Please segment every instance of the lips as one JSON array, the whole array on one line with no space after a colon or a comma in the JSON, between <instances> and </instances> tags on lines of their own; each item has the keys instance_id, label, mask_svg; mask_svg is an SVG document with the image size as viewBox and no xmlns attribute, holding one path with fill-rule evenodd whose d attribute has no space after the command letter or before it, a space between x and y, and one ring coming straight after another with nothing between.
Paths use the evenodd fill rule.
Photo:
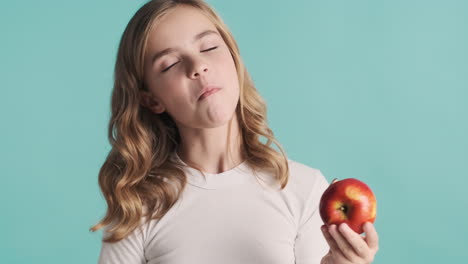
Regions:
<instances>
[{"instance_id":1,"label":"lips","mask_svg":"<svg viewBox=\"0 0 468 264\"><path fill-rule=\"evenodd\" d=\"M199 101L212 94L220 90L221 88L214 86L208 86L203 89L202 90L198 98Z\"/></svg>"}]
</instances>

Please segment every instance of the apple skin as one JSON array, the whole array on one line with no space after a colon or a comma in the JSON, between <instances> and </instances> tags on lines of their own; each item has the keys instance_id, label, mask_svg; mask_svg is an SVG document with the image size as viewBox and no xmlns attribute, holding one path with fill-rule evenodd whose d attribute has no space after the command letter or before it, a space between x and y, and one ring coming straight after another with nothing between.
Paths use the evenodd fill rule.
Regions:
<instances>
[{"instance_id":1,"label":"apple skin","mask_svg":"<svg viewBox=\"0 0 468 264\"><path fill-rule=\"evenodd\" d=\"M357 233L360 234L364 232L362 227L365 222L369 222L374 223L376 216L376 199L371 189L365 183L354 178L346 178L348 179L339 180L335 179L324 192L321 197L319 207L320 215L325 225L338 225L345 222L349 227Z\"/></svg>"}]
</instances>

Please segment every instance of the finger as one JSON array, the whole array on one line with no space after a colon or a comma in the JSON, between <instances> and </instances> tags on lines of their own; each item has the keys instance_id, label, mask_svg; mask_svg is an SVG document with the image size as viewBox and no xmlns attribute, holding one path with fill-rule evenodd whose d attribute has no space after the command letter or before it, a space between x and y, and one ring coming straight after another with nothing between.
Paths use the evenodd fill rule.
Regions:
<instances>
[{"instance_id":1,"label":"finger","mask_svg":"<svg viewBox=\"0 0 468 264\"><path fill-rule=\"evenodd\" d=\"M369 247L374 250L377 251L379 247L379 238L376 230L374 226L371 222L366 222L363 227L364 231L366 234L366 235L365 239Z\"/></svg>"},{"instance_id":2,"label":"finger","mask_svg":"<svg viewBox=\"0 0 468 264\"><path fill-rule=\"evenodd\" d=\"M328 259L333 257L334 258L339 260L348 262L349 261L346 256L344 256L342 252L336 243L335 239L331 236L328 230L327 226L323 225L321 229L330 247L328 254L323 258L321 259L325 262L323 263L328 263Z\"/></svg>"},{"instance_id":3,"label":"finger","mask_svg":"<svg viewBox=\"0 0 468 264\"><path fill-rule=\"evenodd\" d=\"M339 230L344 238L345 238L357 254L359 256L362 258L366 258L371 254L370 249L363 237L361 236L353 230L345 223L344 223L339 226Z\"/></svg>"},{"instance_id":4,"label":"finger","mask_svg":"<svg viewBox=\"0 0 468 264\"><path fill-rule=\"evenodd\" d=\"M337 245L341 252L347 259L353 263L357 260L358 256L357 256L355 251L354 250L348 242L338 230L337 226L333 224L333 225L330 226L330 231L329 231L331 235L335 240Z\"/></svg>"},{"instance_id":5,"label":"finger","mask_svg":"<svg viewBox=\"0 0 468 264\"><path fill-rule=\"evenodd\" d=\"M339 251L338 245L337 245L335 240L334 239L330 234L326 226L324 224L321 228L323 234L326 240L330 247L330 250L333 251Z\"/></svg>"}]
</instances>

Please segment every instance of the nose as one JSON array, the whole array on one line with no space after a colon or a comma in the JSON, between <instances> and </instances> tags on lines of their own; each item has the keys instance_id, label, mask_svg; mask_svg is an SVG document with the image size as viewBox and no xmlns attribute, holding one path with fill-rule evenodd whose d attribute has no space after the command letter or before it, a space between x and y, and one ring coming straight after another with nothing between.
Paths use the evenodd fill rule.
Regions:
<instances>
[{"instance_id":1,"label":"nose","mask_svg":"<svg viewBox=\"0 0 468 264\"><path fill-rule=\"evenodd\" d=\"M203 75L208 72L208 66L206 62L201 59L199 59L193 61L193 64L189 74L189 77L193 79L198 78L201 76L199 75Z\"/></svg>"}]
</instances>

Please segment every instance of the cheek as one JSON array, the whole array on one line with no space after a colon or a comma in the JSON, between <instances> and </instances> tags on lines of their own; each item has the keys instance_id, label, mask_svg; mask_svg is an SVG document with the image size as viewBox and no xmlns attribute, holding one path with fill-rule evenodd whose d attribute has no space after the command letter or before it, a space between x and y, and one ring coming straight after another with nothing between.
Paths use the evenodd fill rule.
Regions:
<instances>
[{"instance_id":1,"label":"cheek","mask_svg":"<svg viewBox=\"0 0 468 264\"><path fill-rule=\"evenodd\" d=\"M183 101L186 96L183 89L182 88L182 84L178 82L177 82L175 78L171 78L163 81L159 81L157 87L155 88L156 92L156 94L160 97L158 98L162 98L163 103L166 107L171 108L177 107L177 105L184 104L185 102Z\"/></svg>"},{"instance_id":2,"label":"cheek","mask_svg":"<svg viewBox=\"0 0 468 264\"><path fill-rule=\"evenodd\" d=\"M220 61L221 66L220 69L223 69L222 75L232 84L233 82L237 82L238 79L237 72L234 61L229 51L226 51L223 55Z\"/></svg>"},{"instance_id":3,"label":"cheek","mask_svg":"<svg viewBox=\"0 0 468 264\"><path fill-rule=\"evenodd\" d=\"M158 79L158 86L160 93L167 97L169 97L178 96L182 91L181 86L182 88L182 83L179 77L175 75L169 75Z\"/></svg>"}]
</instances>

